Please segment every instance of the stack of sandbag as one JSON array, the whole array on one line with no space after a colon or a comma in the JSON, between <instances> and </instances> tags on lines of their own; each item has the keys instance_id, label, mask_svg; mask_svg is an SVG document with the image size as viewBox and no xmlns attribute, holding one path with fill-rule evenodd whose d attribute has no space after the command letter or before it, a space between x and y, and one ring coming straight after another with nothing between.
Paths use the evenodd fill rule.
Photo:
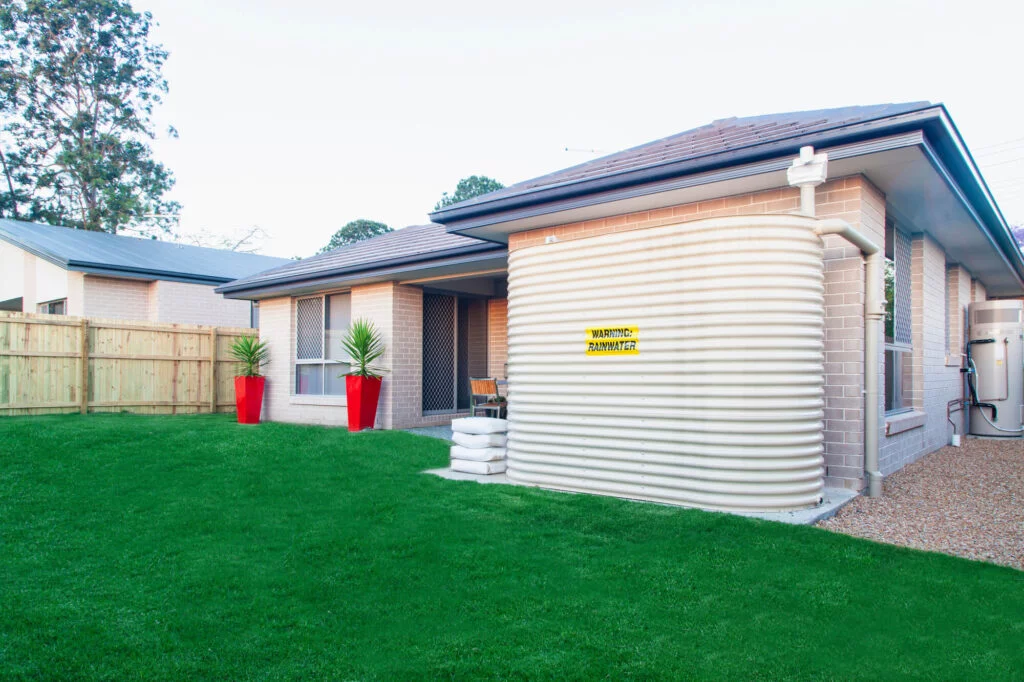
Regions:
<instances>
[{"instance_id":1,"label":"stack of sandbag","mask_svg":"<svg viewBox=\"0 0 1024 682\"><path fill-rule=\"evenodd\" d=\"M506 468L507 421L503 419L480 417L471 417L452 420L453 440L456 444L451 447L451 469L455 471L476 474L495 474L504 472Z\"/></svg>"}]
</instances>

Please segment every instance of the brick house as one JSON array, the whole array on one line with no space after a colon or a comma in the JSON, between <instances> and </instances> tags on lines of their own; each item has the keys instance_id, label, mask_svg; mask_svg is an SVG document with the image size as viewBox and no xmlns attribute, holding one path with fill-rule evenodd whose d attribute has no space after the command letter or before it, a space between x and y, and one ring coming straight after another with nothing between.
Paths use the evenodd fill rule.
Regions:
<instances>
[{"instance_id":1,"label":"brick house","mask_svg":"<svg viewBox=\"0 0 1024 682\"><path fill-rule=\"evenodd\" d=\"M217 285L280 266L291 261L272 257L10 220L0 220L0 310L144 321L247 327L253 325L253 306L249 301L229 300L213 291Z\"/></svg>"},{"instance_id":2,"label":"brick house","mask_svg":"<svg viewBox=\"0 0 1024 682\"><path fill-rule=\"evenodd\" d=\"M824 485L858 490L949 442L947 403L961 398L966 304L992 297L1020 297L1024 291L1024 261L1001 214L944 106L919 102L727 119L466 201L431 214L434 224L412 227L221 286L224 296L260 301L260 332L273 348L264 413L271 420L342 425L346 423L339 338L352 317L372 317L391 347L377 422L382 429L440 424L466 411L468 376L509 377L509 476L533 485L721 508L795 508L812 504ZM583 356L583 341L590 325L637 325L640 349L633 357L597 360ZM869 280L867 246L884 256L891 287ZM821 179L799 182L791 170L804 162L821 170ZM710 341L701 329L732 329L747 336L738 344L730 332ZM815 235L792 246L804 255L786 260L788 235ZM878 347L876 359L865 358L865 347Z\"/></svg>"}]
</instances>

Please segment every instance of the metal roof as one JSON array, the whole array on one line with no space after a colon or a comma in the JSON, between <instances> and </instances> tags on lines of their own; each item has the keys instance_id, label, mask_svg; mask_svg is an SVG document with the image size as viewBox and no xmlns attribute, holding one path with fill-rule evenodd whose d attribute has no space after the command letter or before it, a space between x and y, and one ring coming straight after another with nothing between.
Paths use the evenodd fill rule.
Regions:
<instances>
[{"instance_id":1,"label":"metal roof","mask_svg":"<svg viewBox=\"0 0 1024 682\"><path fill-rule=\"evenodd\" d=\"M464 215L487 213L491 204L512 205L518 196L527 202L529 195L555 188L566 188L591 181L602 180L721 154L824 131L929 108L933 104L924 101L906 103L858 106L724 119L552 173L518 183L505 188L458 203L431 214L432 220L445 223L458 219Z\"/></svg>"},{"instance_id":2,"label":"metal roof","mask_svg":"<svg viewBox=\"0 0 1024 682\"><path fill-rule=\"evenodd\" d=\"M199 283L218 284L257 273L291 261L285 259L120 235L10 220L0 219L0 238L18 247L65 269L110 276L149 279L163 279Z\"/></svg>"},{"instance_id":3,"label":"metal roof","mask_svg":"<svg viewBox=\"0 0 1024 682\"><path fill-rule=\"evenodd\" d=\"M404 263L410 263L486 251L504 251L504 246L448 232L442 225L428 224L406 227L299 261L294 261L280 267L232 282L216 290L223 293L234 293L277 285L321 278L325 276L376 270Z\"/></svg>"}]
</instances>

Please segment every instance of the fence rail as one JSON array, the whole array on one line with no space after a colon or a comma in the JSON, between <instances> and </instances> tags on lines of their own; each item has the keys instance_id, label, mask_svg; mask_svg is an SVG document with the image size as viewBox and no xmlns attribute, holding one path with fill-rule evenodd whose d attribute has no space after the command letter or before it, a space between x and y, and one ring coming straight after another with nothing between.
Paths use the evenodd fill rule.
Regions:
<instances>
[{"instance_id":1,"label":"fence rail","mask_svg":"<svg viewBox=\"0 0 1024 682\"><path fill-rule=\"evenodd\" d=\"M258 333L255 329L136 322L51 315L0 312L0 416L50 413L127 411L149 414L167 414L234 411L234 379L237 363L229 355L230 346L237 337Z\"/></svg>"}]
</instances>

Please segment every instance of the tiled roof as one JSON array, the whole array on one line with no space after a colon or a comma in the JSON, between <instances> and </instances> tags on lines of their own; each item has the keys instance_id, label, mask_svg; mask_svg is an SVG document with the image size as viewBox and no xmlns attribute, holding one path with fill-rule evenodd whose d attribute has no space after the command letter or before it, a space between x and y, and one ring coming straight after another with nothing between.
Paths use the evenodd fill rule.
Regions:
<instances>
[{"instance_id":1,"label":"tiled roof","mask_svg":"<svg viewBox=\"0 0 1024 682\"><path fill-rule=\"evenodd\" d=\"M899 104L882 104L722 119L712 123L529 180L447 207L445 211L457 210L520 194L526 194L551 187L570 184L698 158L827 130L931 107L930 102L911 102Z\"/></svg>"}]
</instances>

